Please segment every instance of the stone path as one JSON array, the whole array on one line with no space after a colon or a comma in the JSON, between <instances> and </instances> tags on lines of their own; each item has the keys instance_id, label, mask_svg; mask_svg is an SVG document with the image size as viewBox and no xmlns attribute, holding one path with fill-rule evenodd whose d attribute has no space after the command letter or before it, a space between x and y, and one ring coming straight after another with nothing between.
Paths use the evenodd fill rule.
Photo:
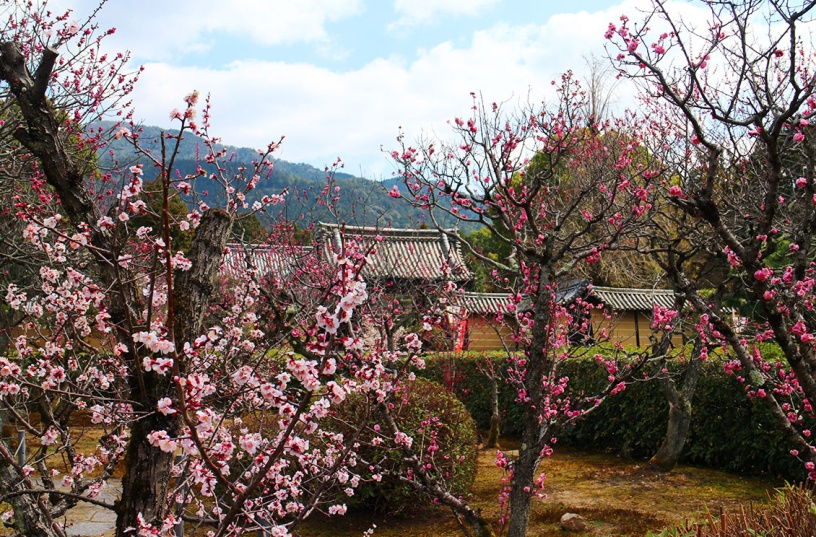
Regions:
<instances>
[{"instance_id":1,"label":"stone path","mask_svg":"<svg viewBox=\"0 0 816 537\"><path fill-rule=\"evenodd\" d=\"M67 517L70 525L67 529L67 535L70 537L92 537L109 536L114 534L116 516L112 511L98 508L85 508L77 507L70 512L70 516Z\"/></svg>"},{"instance_id":2,"label":"stone path","mask_svg":"<svg viewBox=\"0 0 816 537\"><path fill-rule=\"evenodd\" d=\"M70 510L66 516L68 524L67 533L68 537L93 537L110 536L114 534L116 516L113 511L81 501L77 506ZM101 493L99 499L106 502L113 503L119 496L121 489L121 481L111 479Z\"/></svg>"}]
</instances>

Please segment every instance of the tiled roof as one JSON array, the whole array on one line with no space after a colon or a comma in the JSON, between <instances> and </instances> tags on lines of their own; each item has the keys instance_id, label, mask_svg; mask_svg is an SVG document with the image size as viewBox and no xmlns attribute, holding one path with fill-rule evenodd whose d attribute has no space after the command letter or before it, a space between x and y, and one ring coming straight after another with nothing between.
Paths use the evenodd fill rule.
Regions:
<instances>
[{"instance_id":1,"label":"tiled roof","mask_svg":"<svg viewBox=\"0 0 816 537\"><path fill-rule=\"evenodd\" d=\"M656 289L617 288L603 287L592 287L591 293L593 297L613 310L622 311L652 311L655 304L667 308L674 308L674 294L672 290Z\"/></svg>"},{"instance_id":2,"label":"tiled roof","mask_svg":"<svg viewBox=\"0 0 816 537\"><path fill-rule=\"evenodd\" d=\"M585 296L591 281L587 279L575 279L559 283L556 289L556 302L560 305L568 305L575 301L577 297Z\"/></svg>"},{"instance_id":3,"label":"tiled roof","mask_svg":"<svg viewBox=\"0 0 816 537\"><path fill-rule=\"evenodd\" d=\"M598 287L591 287L590 296L615 311L652 311L654 305L670 308L674 308L674 295L672 290ZM453 298L452 304L463 307L470 313L481 315L491 315L500 312L507 312L507 307L512 301L509 293L486 293L466 292ZM586 296L590 280L572 280L559 284L556 294L557 304L568 305L580 296ZM518 311L528 311L532 309L532 304L528 296L517 305Z\"/></svg>"},{"instance_id":4,"label":"tiled roof","mask_svg":"<svg viewBox=\"0 0 816 537\"><path fill-rule=\"evenodd\" d=\"M465 265L460 241L438 230L415 230L346 226L342 228L335 224L319 223L318 239L327 261L331 259L331 253L338 252L343 246L343 241L356 240L361 251L374 249L362 271L363 277L369 279L386 279L463 282L472 279L473 275ZM452 229L447 233L455 233Z\"/></svg>"},{"instance_id":5,"label":"tiled roof","mask_svg":"<svg viewBox=\"0 0 816 537\"><path fill-rule=\"evenodd\" d=\"M511 295L507 293L490 293L466 292L456 296L451 300L454 305L463 307L469 313L481 315L494 315L498 313L508 313L507 305L512 304Z\"/></svg>"},{"instance_id":6,"label":"tiled roof","mask_svg":"<svg viewBox=\"0 0 816 537\"><path fill-rule=\"evenodd\" d=\"M278 247L266 245L233 245L228 245L228 251L222 259L222 271L231 276L236 277L246 271L247 265L247 254L249 254L249 264L258 270L260 275L265 275L271 272L282 278L286 278L294 269L298 260L309 253L313 248L300 246L286 247Z\"/></svg>"},{"instance_id":7,"label":"tiled roof","mask_svg":"<svg viewBox=\"0 0 816 537\"><path fill-rule=\"evenodd\" d=\"M456 296L452 301L455 305L464 307L470 313L482 315L488 315L508 311L507 306L513 302L509 293L489 293L466 292ZM581 280L570 280L559 284L556 291L556 302L561 305L569 305L578 297L584 295L590 282L586 279ZM532 310L532 303L528 296L524 296L523 300L517 304L517 310L521 312Z\"/></svg>"}]
</instances>

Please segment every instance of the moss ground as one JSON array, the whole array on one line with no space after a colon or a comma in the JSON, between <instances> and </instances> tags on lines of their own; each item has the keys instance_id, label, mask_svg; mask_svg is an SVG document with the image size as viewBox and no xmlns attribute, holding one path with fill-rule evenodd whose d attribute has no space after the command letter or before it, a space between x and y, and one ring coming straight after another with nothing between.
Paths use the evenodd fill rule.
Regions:
<instances>
[{"instance_id":1,"label":"moss ground","mask_svg":"<svg viewBox=\"0 0 816 537\"><path fill-rule=\"evenodd\" d=\"M701 468L681 466L670 473L656 473L643 461L634 461L609 455L558 447L552 457L544 462L540 470L546 473L545 498L534 500L528 535L540 537L565 536L558 526L559 518L566 512L578 513L588 521L588 531L569 534L578 537L638 536L692 519L703 519L706 508L716 515L722 507L733 508L740 504L766 502L773 490L783 484L767 479L744 477ZM373 525L378 526L374 535L385 537L459 537L463 535L453 516L446 508L429 506L396 516L384 517L353 511L342 517L313 516L296 533L303 537L358 537ZM479 474L468 498L472 505L481 510L486 518L495 525L499 517L497 497L503 472L494 465L496 450L481 450L479 454ZM505 440L503 444L509 455L516 448L511 441ZM189 535L204 535L204 530L190 529ZM94 440L90 433L85 441Z\"/></svg>"},{"instance_id":2,"label":"moss ground","mask_svg":"<svg viewBox=\"0 0 816 537\"><path fill-rule=\"evenodd\" d=\"M722 506L731 507L741 503L759 503L767 501L770 493L782 483L759 478L748 478L700 468L682 466L669 473L656 473L643 461L633 461L605 454L590 453L558 447L553 456L542 464L541 470L547 474L545 488L546 498L534 500L529 535L544 537L566 535L558 527L559 518L568 511L582 515L588 522L588 531L574 536L645 536L648 531L658 531L667 526L703 516L707 509L716 514ZM378 525L375 535L388 537L407 536L417 537L458 536L462 534L454 518L447 509L429 507L396 517L384 518L362 513L350 513L343 517L314 517L297 532L304 537L358 536L373 524ZM469 499L494 524L499 515L496 499L502 474L494 464L495 450L480 451L479 473Z\"/></svg>"}]
</instances>

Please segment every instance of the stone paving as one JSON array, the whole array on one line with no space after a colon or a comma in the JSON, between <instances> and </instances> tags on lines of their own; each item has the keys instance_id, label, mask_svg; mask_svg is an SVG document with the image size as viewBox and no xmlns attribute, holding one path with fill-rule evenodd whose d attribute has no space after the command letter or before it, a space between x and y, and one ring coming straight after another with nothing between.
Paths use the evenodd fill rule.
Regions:
<instances>
[{"instance_id":1,"label":"stone paving","mask_svg":"<svg viewBox=\"0 0 816 537\"><path fill-rule=\"evenodd\" d=\"M68 537L93 537L110 536L114 534L116 516L112 511L106 510L91 506L86 507L77 507L70 512L67 518L70 525L66 530Z\"/></svg>"},{"instance_id":2,"label":"stone paving","mask_svg":"<svg viewBox=\"0 0 816 537\"><path fill-rule=\"evenodd\" d=\"M66 518L68 524L67 533L68 537L91 537L112 536L114 532L116 518L114 512L88 503L81 502L67 513ZM106 502L113 503L118 497L121 490L121 483L117 480L109 480L106 487L101 493L99 499Z\"/></svg>"}]
</instances>

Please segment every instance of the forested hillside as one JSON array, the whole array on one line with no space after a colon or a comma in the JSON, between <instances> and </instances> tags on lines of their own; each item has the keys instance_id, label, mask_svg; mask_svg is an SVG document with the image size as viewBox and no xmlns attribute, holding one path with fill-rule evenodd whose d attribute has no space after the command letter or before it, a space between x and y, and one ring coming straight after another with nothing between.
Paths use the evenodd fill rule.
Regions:
<instances>
[{"instance_id":1,"label":"forested hillside","mask_svg":"<svg viewBox=\"0 0 816 537\"><path fill-rule=\"evenodd\" d=\"M338 191L327 198L323 192L326 187L328 171L306 164L276 160L274 169L268 177L262 179L257 188L250 193L249 204L262 197L287 191L286 204L275 207L275 213L258 214L261 220L267 227L282 214L305 228L318 221L343 222L353 225L410 228L421 227L426 221L426 213L388 195L388 190L394 185L393 181L378 182L338 171L333 174ZM138 156L127 137L111 142L99 152L100 166L105 169L128 166L140 162L144 165L146 181L152 180L148 158ZM205 154L202 139L186 134L181 144L175 167L181 176L194 174L201 154ZM197 196L211 206L221 206L224 202L221 198L222 188L216 188L211 178L200 178L195 183L196 192L185 199L189 206ZM259 156L256 150L225 145L229 171L251 162ZM140 146L156 155L161 154L160 136L163 131L157 127L143 126L138 138ZM103 122L100 126L110 129L115 124L111 122ZM475 226L466 227L469 232Z\"/></svg>"}]
</instances>

